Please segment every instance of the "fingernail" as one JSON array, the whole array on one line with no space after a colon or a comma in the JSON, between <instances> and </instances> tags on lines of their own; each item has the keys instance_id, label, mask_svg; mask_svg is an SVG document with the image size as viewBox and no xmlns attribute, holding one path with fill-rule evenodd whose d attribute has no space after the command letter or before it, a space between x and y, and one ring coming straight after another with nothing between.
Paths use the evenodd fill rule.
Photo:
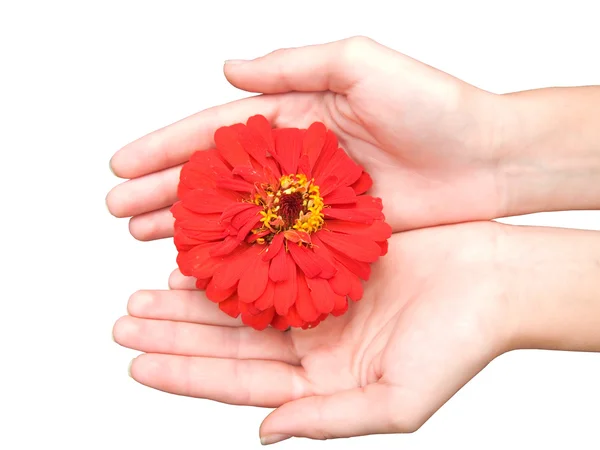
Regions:
<instances>
[{"instance_id":1,"label":"fingernail","mask_svg":"<svg viewBox=\"0 0 600 450\"><path fill-rule=\"evenodd\" d=\"M131 360L128 366L128 375L132 378L133 378L132 375L131 371L132 365L134 360Z\"/></svg>"},{"instance_id":2,"label":"fingernail","mask_svg":"<svg viewBox=\"0 0 600 450\"><path fill-rule=\"evenodd\" d=\"M231 60L226 60L225 63L227 65L237 65L242 64L246 62L248 62L248 60L238 59L235 59Z\"/></svg>"},{"instance_id":3,"label":"fingernail","mask_svg":"<svg viewBox=\"0 0 600 450\"><path fill-rule=\"evenodd\" d=\"M271 434L273 435L268 435L261 437L261 444L264 445L269 445L277 443L285 440L291 438L291 436L282 434Z\"/></svg>"}]
</instances>

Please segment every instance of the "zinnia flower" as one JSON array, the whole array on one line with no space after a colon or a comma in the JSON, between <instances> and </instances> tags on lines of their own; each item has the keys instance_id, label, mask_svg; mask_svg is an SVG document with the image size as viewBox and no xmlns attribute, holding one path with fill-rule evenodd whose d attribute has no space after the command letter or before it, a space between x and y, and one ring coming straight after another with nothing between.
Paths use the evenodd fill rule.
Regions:
<instances>
[{"instance_id":1,"label":"zinnia flower","mask_svg":"<svg viewBox=\"0 0 600 450\"><path fill-rule=\"evenodd\" d=\"M247 123L218 128L214 136L216 148L195 152L181 170L177 201L171 210L175 219L174 240L178 253L177 262L182 274L196 278L198 288L206 291L206 296L232 317L241 316L242 322L260 331L270 325L283 331L291 327L313 328L329 315L339 316L348 310L348 298L357 302L363 295L361 279L367 281L370 275L370 264L386 253L391 228L384 220L381 200L365 194L372 184L370 176L339 147L336 136L321 123L315 122L306 130L291 128L272 129L266 118L259 115L248 118Z\"/></svg>"}]
</instances>

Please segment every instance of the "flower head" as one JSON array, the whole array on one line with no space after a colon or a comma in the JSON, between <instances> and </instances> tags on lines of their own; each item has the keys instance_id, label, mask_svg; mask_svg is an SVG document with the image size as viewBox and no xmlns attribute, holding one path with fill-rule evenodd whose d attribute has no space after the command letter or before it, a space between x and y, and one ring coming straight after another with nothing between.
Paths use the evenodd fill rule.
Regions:
<instances>
[{"instance_id":1,"label":"flower head","mask_svg":"<svg viewBox=\"0 0 600 450\"><path fill-rule=\"evenodd\" d=\"M339 147L336 136L320 122L313 123L307 130L292 128L273 129L263 116L257 115L248 119L247 123L219 128L215 134L216 149L195 152L181 170L177 201L171 210L175 220L174 240L178 251L177 261L182 274L197 278L196 285L226 313L259 330L271 326L283 330L292 327L312 328L330 315L339 316L348 309L348 299L358 301L363 295L361 280L369 280L370 264L386 253L391 228L384 220L381 200L364 194L372 185L371 177Z\"/></svg>"}]
</instances>

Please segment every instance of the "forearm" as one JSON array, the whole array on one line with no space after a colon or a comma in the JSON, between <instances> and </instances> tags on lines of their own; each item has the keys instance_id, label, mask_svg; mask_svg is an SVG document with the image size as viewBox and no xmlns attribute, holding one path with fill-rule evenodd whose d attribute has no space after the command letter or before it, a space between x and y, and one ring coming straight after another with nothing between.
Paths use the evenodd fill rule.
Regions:
<instances>
[{"instance_id":1,"label":"forearm","mask_svg":"<svg viewBox=\"0 0 600 450\"><path fill-rule=\"evenodd\" d=\"M600 351L600 232L531 227L511 227L507 233L502 265L510 291L507 299L510 321L510 348L530 348L587 351Z\"/></svg>"},{"instance_id":2,"label":"forearm","mask_svg":"<svg viewBox=\"0 0 600 450\"><path fill-rule=\"evenodd\" d=\"M520 92L498 96L498 129L495 134L500 182L504 189L504 209L507 216L535 212L574 209L600 209L600 86L569 88L551 88Z\"/></svg>"}]
</instances>

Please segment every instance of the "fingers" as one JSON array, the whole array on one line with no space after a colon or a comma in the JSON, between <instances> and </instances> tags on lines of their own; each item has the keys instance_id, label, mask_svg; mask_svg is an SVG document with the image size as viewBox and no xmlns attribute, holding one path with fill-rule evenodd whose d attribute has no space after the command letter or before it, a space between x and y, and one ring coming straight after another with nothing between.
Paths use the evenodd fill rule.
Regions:
<instances>
[{"instance_id":1,"label":"fingers","mask_svg":"<svg viewBox=\"0 0 600 450\"><path fill-rule=\"evenodd\" d=\"M339 93L347 93L350 88L359 81L362 75L361 62L372 56L380 46L368 38L356 37L325 44L308 46L299 48L279 50L251 61L233 61L226 64L224 70L227 79L235 86L246 91L268 93L280 93L294 91L322 91L329 90Z\"/></svg>"},{"instance_id":2,"label":"fingers","mask_svg":"<svg viewBox=\"0 0 600 450\"><path fill-rule=\"evenodd\" d=\"M170 275L168 282L169 288L175 290L196 290L196 278L184 276L179 269L175 269Z\"/></svg>"},{"instance_id":3,"label":"fingers","mask_svg":"<svg viewBox=\"0 0 600 450\"><path fill-rule=\"evenodd\" d=\"M415 426L409 421L404 422L396 413L399 408L393 402L397 396L394 392L394 388L383 384L372 384L365 387L344 391L328 396L315 396L303 398L283 405L269 415L264 421L260 428L261 441L265 444L274 443L291 436L319 439L326 439L384 433L415 431L409 428Z\"/></svg>"},{"instance_id":4,"label":"fingers","mask_svg":"<svg viewBox=\"0 0 600 450\"><path fill-rule=\"evenodd\" d=\"M151 174L141 178L127 181L113 188L108 194L106 200L109 211L114 215L118 217L129 217L152 211L172 205L177 200L177 187L181 170L181 166L175 167Z\"/></svg>"},{"instance_id":5,"label":"fingers","mask_svg":"<svg viewBox=\"0 0 600 450\"><path fill-rule=\"evenodd\" d=\"M310 386L304 377L302 368L277 361L242 360L150 354L145 354L133 359L130 371L132 377L137 381L149 387L176 394L208 399L230 404L269 407L275 407L310 393Z\"/></svg>"},{"instance_id":6,"label":"fingers","mask_svg":"<svg viewBox=\"0 0 600 450\"><path fill-rule=\"evenodd\" d=\"M261 114L271 121L276 117L279 98L275 96L258 96L240 100L208 109L188 117L166 127L153 132L125 146L112 157L110 164L115 175L124 178L134 178L184 163L194 151L207 149L215 146L213 136L216 129L222 126L246 121L252 115Z\"/></svg>"},{"instance_id":7,"label":"fingers","mask_svg":"<svg viewBox=\"0 0 600 450\"><path fill-rule=\"evenodd\" d=\"M157 353L187 356L197 356L218 358L253 359L282 361L291 364L299 365L299 358L293 352L289 333L282 333L277 330L271 329L260 332L248 327L224 327L163 320L142 319L125 315L114 324L113 335L116 342L125 347L149 353Z\"/></svg>"},{"instance_id":8,"label":"fingers","mask_svg":"<svg viewBox=\"0 0 600 450\"><path fill-rule=\"evenodd\" d=\"M129 223L129 231L133 237L141 241L148 241L172 237L174 232L174 218L169 207L132 217Z\"/></svg>"},{"instance_id":9,"label":"fingers","mask_svg":"<svg viewBox=\"0 0 600 450\"><path fill-rule=\"evenodd\" d=\"M217 305L207 299L202 291L175 290L171 291L149 290L147 291L139 291L133 294L128 301L127 310L129 315L139 318L165 320L203 324L235 327L243 325L240 319L232 318L219 309Z\"/></svg>"}]
</instances>

